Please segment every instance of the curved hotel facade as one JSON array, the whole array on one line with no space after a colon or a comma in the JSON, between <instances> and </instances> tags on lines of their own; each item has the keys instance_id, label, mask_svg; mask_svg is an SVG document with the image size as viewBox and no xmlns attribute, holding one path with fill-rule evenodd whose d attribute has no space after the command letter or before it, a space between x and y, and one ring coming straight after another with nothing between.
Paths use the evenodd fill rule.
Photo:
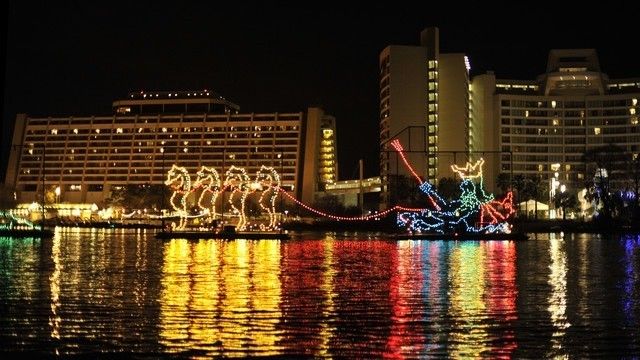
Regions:
<instances>
[{"instance_id":1,"label":"curved hotel facade","mask_svg":"<svg viewBox=\"0 0 640 360\"><path fill-rule=\"evenodd\" d=\"M15 187L18 201L22 203L40 200L43 189L60 188L60 202L97 204L102 205L113 189L130 184L162 184L166 178L166 172L175 164L186 167L193 178L201 165L215 168L222 175L230 166L243 167L252 178L261 166L274 167L280 175L283 189L304 202L311 203L317 191L322 191L325 185L335 182L338 176L335 119L319 108L310 108L303 112L291 113L240 113L238 106L211 92L205 91L137 92L113 103L114 114L108 116L31 117L22 113L17 116L13 139L14 149L10 154L5 184Z\"/></svg>"},{"instance_id":2,"label":"curved hotel facade","mask_svg":"<svg viewBox=\"0 0 640 360\"><path fill-rule=\"evenodd\" d=\"M575 189L583 188L586 181L595 177L595 165L584 161L583 155L592 150L608 145L616 145L629 162L635 161L640 151L640 127L637 113L640 94L640 78L630 79L611 79L601 71L595 49L574 49L570 50L550 50L547 70L535 80L530 81L497 79L493 73L476 76L471 83L472 105L472 123L479 125L471 137L477 140L477 147L500 150L502 154L499 159L490 165L494 174L501 172L529 175L539 175L545 182L554 179ZM609 168L610 176L613 172L625 170Z\"/></svg>"}]
</instances>

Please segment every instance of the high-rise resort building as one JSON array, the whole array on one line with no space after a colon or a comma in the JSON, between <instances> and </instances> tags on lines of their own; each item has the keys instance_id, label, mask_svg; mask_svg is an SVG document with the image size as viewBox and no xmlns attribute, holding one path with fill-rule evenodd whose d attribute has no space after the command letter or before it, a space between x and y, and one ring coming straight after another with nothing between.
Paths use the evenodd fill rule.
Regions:
<instances>
[{"instance_id":1,"label":"high-rise resort building","mask_svg":"<svg viewBox=\"0 0 640 360\"><path fill-rule=\"evenodd\" d=\"M636 160L640 151L640 126L638 122L638 100L640 96L640 78L611 79L601 71L595 49L550 50L546 72L531 80L501 79L492 71L469 78L470 60L463 54L440 54L438 28L428 28L421 32L421 46L388 46L380 53L380 146L383 207L390 206L390 185L396 175L410 176L389 143L394 137L400 140L410 161L420 176L434 183L444 177L454 176L448 171L451 164L484 158L484 185L491 191L496 191L496 179L500 173L529 176L534 175L550 186L564 185L575 190L584 188L585 182L607 174L607 170L585 161L583 154L611 143L628 158L628 163Z\"/></svg>"},{"instance_id":2,"label":"high-rise resort building","mask_svg":"<svg viewBox=\"0 0 640 360\"><path fill-rule=\"evenodd\" d=\"M379 55L380 79L380 172L382 184L382 202L388 206L392 195L389 186L398 175L405 176L409 175L390 145L391 141L396 138L400 140L412 165L421 177L435 183L439 178L454 176L449 167L453 163L464 163L467 159L470 141L469 120L469 61L465 54L459 53L442 54L439 50L439 28L428 28L421 32L420 46L392 45L386 47Z\"/></svg>"},{"instance_id":3,"label":"high-rise resort building","mask_svg":"<svg viewBox=\"0 0 640 360\"><path fill-rule=\"evenodd\" d=\"M640 126L638 122L638 100L640 96L640 78L611 79L601 71L595 49L550 50L546 71L534 80L512 80L500 79L492 72L473 77L471 84L472 103L470 137L474 148L500 150L501 157L487 157L485 177L487 186L494 187L495 177L501 172L528 176L536 175L551 186L564 185L575 190L584 188L586 182L600 176L607 177L607 168L597 168L595 164L584 159L584 154L609 145L616 145L620 156L628 157L627 165L636 160L640 151ZM607 164L609 175L623 169L613 169ZM620 161L617 167L624 166ZM609 176L614 179L620 176Z\"/></svg>"},{"instance_id":4,"label":"high-rise resort building","mask_svg":"<svg viewBox=\"0 0 640 360\"><path fill-rule=\"evenodd\" d=\"M239 106L210 91L145 91L130 93L127 98L113 102L113 115L103 116L32 117L25 114L17 115L13 139L14 150L10 154L5 184L15 187L18 203L38 202L45 190L55 189L59 202L102 205L114 189L131 184L163 184L173 164L186 167L193 181L201 165L213 168L222 176L232 166L244 168L251 179L262 166L273 167L279 173L283 188L293 196L306 203L312 203L317 192L323 191L325 186L336 181L338 176L335 118L314 107L295 113L241 113Z\"/></svg>"}]
</instances>

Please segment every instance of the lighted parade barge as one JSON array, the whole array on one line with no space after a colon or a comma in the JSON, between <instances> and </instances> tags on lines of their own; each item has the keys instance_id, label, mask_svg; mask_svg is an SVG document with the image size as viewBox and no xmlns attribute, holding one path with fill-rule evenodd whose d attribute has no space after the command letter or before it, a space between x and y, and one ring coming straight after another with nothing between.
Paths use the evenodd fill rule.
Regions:
<instances>
[{"instance_id":1,"label":"lighted parade barge","mask_svg":"<svg viewBox=\"0 0 640 360\"><path fill-rule=\"evenodd\" d=\"M283 231L278 220L275 203L278 196L283 196L316 215L338 221L361 221L378 220L396 212L397 224L401 232L391 236L397 239L451 239L470 240L481 239L500 240L504 239L515 240L526 239L526 235L513 233L509 220L515 212L512 192L508 192L502 200L496 200L493 195L484 191L482 168L485 160L481 159L473 164L467 163L465 167L451 166L452 170L461 178L459 198L448 201L438 194L432 184L421 179L407 160L400 142L396 139L390 143L399 154L404 164L417 181L420 191L426 195L428 203L426 208L410 208L398 205L384 211L364 216L348 217L326 213L303 203L282 189L279 175L273 167L262 166L252 180L243 168L232 166L225 172L224 182L215 169L203 165L197 173L197 177L193 184L186 168L175 165L168 171L166 183L173 191L170 202L180 221L172 224L170 232L163 228L156 236L161 239L171 239L175 238L198 239L214 238L223 239L289 239L289 234ZM223 215L216 210L216 199L227 191L230 208L238 219L235 226L224 226L222 230L186 230L190 218L207 217L214 220ZM268 222L259 226L259 230L249 230L245 206L249 196L257 196L259 207L268 214ZM196 205L202 210L199 215L190 216L187 209L187 199L191 196L197 196Z\"/></svg>"},{"instance_id":2,"label":"lighted parade barge","mask_svg":"<svg viewBox=\"0 0 640 360\"><path fill-rule=\"evenodd\" d=\"M37 225L26 219L15 216L8 211L0 211L0 237L27 238L51 238L55 235L52 230L43 228L43 225Z\"/></svg>"},{"instance_id":3,"label":"lighted parade barge","mask_svg":"<svg viewBox=\"0 0 640 360\"><path fill-rule=\"evenodd\" d=\"M501 200L496 200L493 194L485 192L483 185L483 170L484 158L472 163L467 162L466 167L459 167L455 164L450 167L461 178L460 189L460 196L456 199L447 201L437 193L433 185L421 179L407 160L399 140L395 139L391 143L392 147L399 153L404 164L418 183L420 191L428 197L429 208L411 209L397 206L397 225L406 232L395 237L405 239L457 239L474 240L478 239L497 240L522 240L527 239L526 234L512 233L512 226L509 221L515 213L513 202L513 194L510 190Z\"/></svg>"}]
</instances>

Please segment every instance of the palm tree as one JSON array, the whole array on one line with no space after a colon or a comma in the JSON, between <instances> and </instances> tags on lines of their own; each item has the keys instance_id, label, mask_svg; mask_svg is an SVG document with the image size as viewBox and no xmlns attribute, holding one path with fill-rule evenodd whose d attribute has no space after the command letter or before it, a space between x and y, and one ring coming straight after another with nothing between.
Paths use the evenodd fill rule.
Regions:
<instances>
[{"instance_id":1,"label":"palm tree","mask_svg":"<svg viewBox=\"0 0 640 360\"><path fill-rule=\"evenodd\" d=\"M522 199L524 194L523 194L525 186L525 178L522 174L518 174L513 177L512 181L512 185L515 190L516 190L516 204L520 203ZM525 203L525 209L528 214L528 209Z\"/></svg>"},{"instance_id":2,"label":"palm tree","mask_svg":"<svg viewBox=\"0 0 640 360\"><path fill-rule=\"evenodd\" d=\"M610 219L613 211L613 200L611 196L611 187L610 189L611 180L617 180L625 175L624 164L629 160L629 156L625 153L625 149L618 145L610 143L599 147L588 149L583 155L583 160L585 164L585 172L589 174L589 164L595 164L596 168L594 174L593 180L586 176L586 185L593 185L592 192L593 198L602 204L602 209L601 213L604 220Z\"/></svg>"},{"instance_id":3,"label":"palm tree","mask_svg":"<svg viewBox=\"0 0 640 360\"><path fill-rule=\"evenodd\" d=\"M512 187L512 181L511 176L509 173L505 173L503 172L498 175L496 179L496 186L501 190L503 194L507 192L508 189Z\"/></svg>"},{"instance_id":4,"label":"palm tree","mask_svg":"<svg viewBox=\"0 0 640 360\"><path fill-rule=\"evenodd\" d=\"M452 177L442 177L438 182L437 187L437 191L441 196L450 201L451 200L459 197L461 193L460 186L460 181Z\"/></svg>"},{"instance_id":5,"label":"palm tree","mask_svg":"<svg viewBox=\"0 0 640 360\"><path fill-rule=\"evenodd\" d=\"M576 208L578 204L577 198L575 193L564 192L560 192L555 195L553 200L556 208L562 208L563 220L566 220L566 210Z\"/></svg>"}]
</instances>

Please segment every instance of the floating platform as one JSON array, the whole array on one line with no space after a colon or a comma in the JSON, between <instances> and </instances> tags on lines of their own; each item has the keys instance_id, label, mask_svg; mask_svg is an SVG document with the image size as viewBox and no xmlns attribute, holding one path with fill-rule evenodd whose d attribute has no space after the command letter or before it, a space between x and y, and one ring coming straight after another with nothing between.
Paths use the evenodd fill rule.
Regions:
<instances>
[{"instance_id":1,"label":"floating platform","mask_svg":"<svg viewBox=\"0 0 640 360\"><path fill-rule=\"evenodd\" d=\"M47 229L0 229L0 236L3 237L26 238L52 238L54 235L54 231Z\"/></svg>"},{"instance_id":2,"label":"floating platform","mask_svg":"<svg viewBox=\"0 0 640 360\"><path fill-rule=\"evenodd\" d=\"M453 233L447 234L429 233L427 234L400 234L392 235L394 239L401 240L458 240L462 241L465 240L512 240L517 241L528 240L528 236L523 233Z\"/></svg>"},{"instance_id":3,"label":"floating platform","mask_svg":"<svg viewBox=\"0 0 640 360\"><path fill-rule=\"evenodd\" d=\"M192 240L199 239L216 239L233 240L238 239L261 240L286 240L290 239L290 235L288 233L274 232L227 232L223 231L219 232L195 231L161 231L156 234L156 238L164 240L177 239L188 239Z\"/></svg>"}]
</instances>

